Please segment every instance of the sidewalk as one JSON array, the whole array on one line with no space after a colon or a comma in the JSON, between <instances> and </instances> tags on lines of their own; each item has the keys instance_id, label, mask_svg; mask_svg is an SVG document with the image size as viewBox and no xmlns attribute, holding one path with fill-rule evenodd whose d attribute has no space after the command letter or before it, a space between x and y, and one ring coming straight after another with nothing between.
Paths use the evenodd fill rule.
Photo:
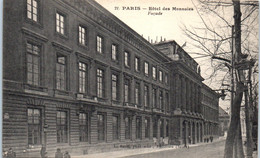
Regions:
<instances>
[{"instance_id":1,"label":"sidewalk","mask_svg":"<svg viewBox=\"0 0 260 158\"><path fill-rule=\"evenodd\" d=\"M128 156L143 154L149 153L160 152L160 151L175 150L181 148L183 148L183 145L178 147L173 145L170 145L160 148L153 147L149 148L145 148L129 149L119 151L107 152L102 153L90 154L86 155L72 156L74 158L120 158ZM211 143L201 143L193 144L189 145L190 148L198 146L201 146L218 142L226 140L224 138L220 138Z\"/></svg>"}]
</instances>

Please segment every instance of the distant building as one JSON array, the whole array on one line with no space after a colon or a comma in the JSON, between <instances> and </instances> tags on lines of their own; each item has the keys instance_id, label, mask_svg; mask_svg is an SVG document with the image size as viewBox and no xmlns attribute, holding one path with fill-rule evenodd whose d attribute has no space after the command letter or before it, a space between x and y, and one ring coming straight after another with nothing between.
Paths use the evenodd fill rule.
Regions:
<instances>
[{"instance_id":1,"label":"distant building","mask_svg":"<svg viewBox=\"0 0 260 158\"><path fill-rule=\"evenodd\" d=\"M230 117L228 113L219 106L219 136L226 136L227 134L227 132L228 130Z\"/></svg>"},{"instance_id":2,"label":"distant building","mask_svg":"<svg viewBox=\"0 0 260 158\"><path fill-rule=\"evenodd\" d=\"M207 135L206 131L211 130L210 136L217 129L218 97L211 89L203 84L198 63L193 59L174 41L162 41L153 45L93 0L4 0L3 45L3 151L11 147L20 157L39 157L41 145L46 145L47 154L52 157L57 148L69 151L72 155L117 150L117 148L126 148L147 147L169 143L174 144L193 143L202 142L203 138ZM213 102L203 102L203 96L209 96ZM165 51L164 47L169 50L168 55Z\"/></svg>"}]
</instances>

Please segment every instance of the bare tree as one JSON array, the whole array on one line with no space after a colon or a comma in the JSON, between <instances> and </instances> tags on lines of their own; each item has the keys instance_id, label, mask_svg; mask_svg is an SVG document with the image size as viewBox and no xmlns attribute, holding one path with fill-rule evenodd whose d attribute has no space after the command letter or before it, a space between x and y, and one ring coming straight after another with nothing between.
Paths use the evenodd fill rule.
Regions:
<instances>
[{"instance_id":1,"label":"bare tree","mask_svg":"<svg viewBox=\"0 0 260 158\"><path fill-rule=\"evenodd\" d=\"M207 0L199 0L193 3L197 12L201 19L202 23L200 27L186 26L182 28L187 37L191 40L191 45L197 50L189 52L198 58L201 58L199 57L211 59L211 68L213 69L206 79L210 84L214 79L214 83L218 83L220 87L224 83L230 84L231 78L232 78L231 71L233 67L231 61L240 62L241 58L244 54L248 54L252 59L258 59L258 5L258 1L246 1L240 2L239 0L227 1L221 0L217 1ZM225 147L225 158L236 157L244 157L242 145L240 117L240 109L244 90L244 86L240 81L238 76L243 72L239 71L236 71L236 82L235 94L231 108L231 120ZM234 33L231 30L233 24L235 29ZM254 80L253 83L258 85L258 80ZM232 51L233 49L236 55L232 56ZM253 76L258 72L253 70ZM234 34L234 38L231 37Z\"/></svg>"}]
</instances>

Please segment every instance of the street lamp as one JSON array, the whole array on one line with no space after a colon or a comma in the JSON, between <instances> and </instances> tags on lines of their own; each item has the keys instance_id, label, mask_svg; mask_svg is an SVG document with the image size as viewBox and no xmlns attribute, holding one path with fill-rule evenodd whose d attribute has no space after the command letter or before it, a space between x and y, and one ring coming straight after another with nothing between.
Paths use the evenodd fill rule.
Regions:
<instances>
[{"instance_id":1,"label":"street lamp","mask_svg":"<svg viewBox=\"0 0 260 158\"><path fill-rule=\"evenodd\" d=\"M223 100L225 99L226 95L224 89L222 89L220 95L219 93L219 97Z\"/></svg>"}]
</instances>

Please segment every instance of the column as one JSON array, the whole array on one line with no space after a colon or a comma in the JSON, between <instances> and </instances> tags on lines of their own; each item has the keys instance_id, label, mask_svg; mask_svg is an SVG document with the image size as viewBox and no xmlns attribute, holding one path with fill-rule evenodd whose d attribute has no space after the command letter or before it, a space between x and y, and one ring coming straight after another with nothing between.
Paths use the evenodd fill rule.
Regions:
<instances>
[{"instance_id":1,"label":"column","mask_svg":"<svg viewBox=\"0 0 260 158\"><path fill-rule=\"evenodd\" d=\"M198 113L198 101L197 103L198 97L198 90L197 85L196 83L194 87L195 91L195 112Z\"/></svg>"},{"instance_id":2,"label":"column","mask_svg":"<svg viewBox=\"0 0 260 158\"><path fill-rule=\"evenodd\" d=\"M194 112L194 85L192 81L190 83L191 90L191 94L190 98L191 102L191 112Z\"/></svg>"},{"instance_id":3,"label":"column","mask_svg":"<svg viewBox=\"0 0 260 158\"><path fill-rule=\"evenodd\" d=\"M179 74L176 74L176 108L180 108L180 100L181 94L180 96L181 91L180 87L181 89L180 82L180 78Z\"/></svg>"},{"instance_id":4,"label":"column","mask_svg":"<svg viewBox=\"0 0 260 158\"><path fill-rule=\"evenodd\" d=\"M185 77L182 77L182 102L183 110L186 111L186 84Z\"/></svg>"},{"instance_id":5,"label":"column","mask_svg":"<svg viewBox=\"0 0 260 158\"><path fill-rule=\"evenodd\" d=\"M201 88L199 85L198 87L198 111L201 115L202 113L202 108L201 99L202 95L201 97L202 94L201 92Z\"/></svg>"},{"instance_id":6,"label":"column","mask_svg":"<svg viewBox=\"0 0 260 158\"><path fill-rule=\"evenodd\" d=\"M186 107L187 111L190 111L190 90L189 81L190 80L186 79L186 94L187 92L186 97Z\"/></svg>"}]
</instances>

